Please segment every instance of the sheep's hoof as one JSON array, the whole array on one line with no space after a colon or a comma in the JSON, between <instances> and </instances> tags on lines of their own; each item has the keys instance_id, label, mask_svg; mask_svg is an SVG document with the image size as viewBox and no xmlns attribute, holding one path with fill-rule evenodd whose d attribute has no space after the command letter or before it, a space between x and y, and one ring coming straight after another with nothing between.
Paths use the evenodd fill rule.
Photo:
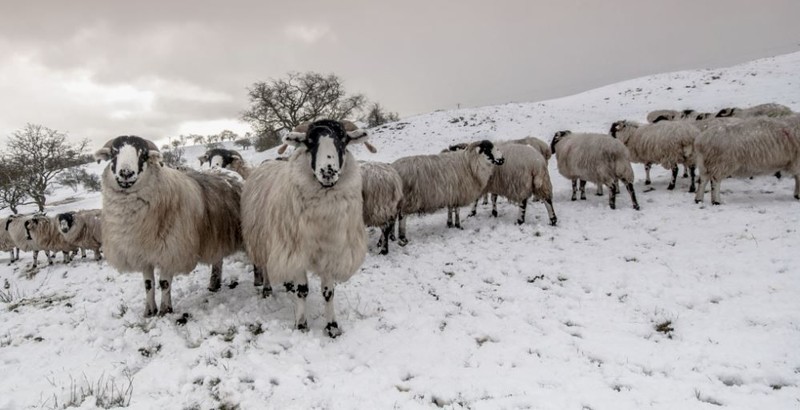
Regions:
<instances>
[{"instance_id":1,"label":"sheep's hoof","mask_svg":"<svg viewBox=\"0 0 800 410\"><path fill-rule=\"evenodd\" d=\"M550 219L551 226L556 226L557 224L557 217L554 217Z\"/></svg>"},{"instance_id":2,"label":"sheep's hoof","mask_svg":"<svg viewBox=\"0 0 800 410\"><path fill-rule=\"evenodd\" d=\"M691 186L688 192L690 193L694 193L696 192L696 188L693 186Z\"/></svg>"},{"instance_id":3,"label":"sheep's hoof","mask_svg":"<svg viewBox=\"0 0 800 410\"><path fill-rule=\"evenodd\" d=\"M173 309L171 306L164 308L162 305L162 308L160 312L157 314L160 316L165 316L165 315L174 313Z\"/></svg>"},{"instance_id":4,"label":"sheep's hoof","mask_svg":"<svg viewBox=\"0 0 800 410\"><path fill-rule=\"evenodd\" d=\"M221 284L217 284L215 285L209 285L209 287L207 289L211 292L216 292L220 290L221 286Z\"/></svg>"},{"instance_id":5,"label":"sheep's hoof","mask_svg":"<svg viewBox=\"0 0 800 410\"><path fill-rule=\"evenodd\" d=\"M396 237L394 233L393 233L389 235L389 239L392 241L396 241Z\"/></svg>"},{"instance_id":6,"label":"sheep's hoof","mask_svg":"<svg viewBox=\"0 0 800 410\"><path fill-rule=\"evenodd\" d=\"M337 322L334 321L327 324L325 328L325 331L328 336L332 338L336 338L342 334L342 332L339 328Z\"/></svg>"},{"instance_id":7,"label":"sheep's hoof","mask_svg":"<svg viewBox=\"0 0 800 410\"><path fill-rule=\"evenodd\" d=\"M525 220L524 222L524 219L518 219L516 222L517 225L521 225L524 224Z\"/></svg>"},{"instance_id":8,"label":"sheep's hoof","mask_svg":"<svg viewBox=\"0 0 800 410\"><path fill-rule=\"evenodd\" d=\"M578 198L574 195L571 197L571 201L576 201L577 199Z\"/></svg>"},{"instance_id":9,"label":"sheep's hoof","mask_svg":"<svg viewBox=\"0 0 800 410\"><path fill-rule=\"evenodd\" d=\"M493 217L498 217L498 213L497 210L492 210L492 212L491 213Z\"/></svg>"},{"instance_id":10,"label":"sheep's hoof","mask_svg":"<svg viewBox=\"0 0 800 410\"><path fill-rule=\"evenodd\" d=\"M304 320L303 322L299 323L296 325L296 329L303 332L307 332L308 330L308 328L307 321Z\"/></svg>"},{"instance_id":11,"label":"sheep's hoof","mask_svg":"<svg viewBox=\"0 0 800 410\"><path fill-rule=\"evenodd\" d=\"M646 180L645 183L645 185L650 185L651 183L651 181L650 180Z\"/></svg>"},{"instance_id":12,"label":"sheep's hoof","mask_svg":"<svg viewBox=\"0 0 800 410\"><path fill-rule=\"evenodd\" d=\"M682 176L682 178L687 178L689 175L686 173L685 172Z\"/></svg>"},{"instance_id":13,"label":"sheep's hoof","mask_svg":"<svg viewBox=\"0 0 800 410\"><path fill-rule=\"evenodd\" d=\"M601 192L598 192L594 195L598 196L602 196L605 195Z\"/></svg>"},{"instance_id":14,"label":"sheep's hoof","mask_svg":"<svg viewBox=\"0 0 800 410\"><path fill-rule=\"evenodd\" d=\"M54 265L54 261L48 261L48 265Z\"/></svg>"},{"instance_id":15,"label":"sheep's hoof","mask_svg":"<svg viewBox=\"0 0 800 410\"><path fill-rule=\"evenodd\" d=\"M794 198L800 200L800 195L794 195Z\"/></svg>"},{"instance_id":16,"label":"sheep's hoof","mask_svg":"<svg viewBox=\"0 0 800 410\"><path fill-rule=\"evenodd\" d=\"M158 309L155 307L149 308L151 307L146 307L144 315L144 317L152 317L157 315L158 313Z\"/></svg>"},{"instance_id":17,"label":"sheep's hoof","mask_svg":"<svg viewBox=\"0 0 800 410\"><path fill-rule=\"evenodd\" d=\"M633 209L638 211L640 210L640 206L638 204L634 204L633 207Z\"/></svg>"},{"instance_id":18,"label":"sheep's hoof","mask_svg":"<svg viewBox=\"0 0 800 410\"><path fill-rule=\"evenodd\" d=\"M459 224L457 224L456 226L455 224L455 228L461 230L463 230L463 227Z\"/></svg>"},{"instance_id":19,"label":"sheep's hoof","mask_svg":"<svg viewBox=\"0 0 800 410\"><path fill-rule=\"evenodd\" d=\"M471 211L468 215L468 217L472 217L476 216L477 212L475 210Z\"/></svg>"},{"instance_id":20,"label":"sheep's hoof","mask_svg":"<svg viewBox=\"0 0 800 410\"><path fill-rule=\"evenodd\" d=\"M389 253L388 248L382 248L379 253L382 255L387 255Z\"/></svg>"},{"instance_id":21,"label":"sheep's hoof","mask_svg":"<svg viewBox=\"0 0 800 410\"><path fill-rule=\"evenodd\" d=\"M446 228L451 228L453 227L453 223L449 221L448 221L446 225L448 227Z\"/></svg>"},{"instance_id":22,"label":"sheep's hoof","mask_svg":"<svg viewBox=\"0 0 800 410\"><path fill-rule=\"evenodd\" d=\"M580 199L583 200L587 200L586 196L585 195L581 195Z\"/></svg>"},{"instance_id":23,"label":"sheep's hoof","mask_svg":"<svg viewBox=\"0 0 800 410\"><path fill-rule=\"evenodd\" d=\"M255 278L253 283L254 287L259 287L263 285L263 279L257 278Z\"/></svg>"},{"instance_id":24,"label":"sheep's hoof","mask_svg":"<svg viewBox=\"0 0 800 410\"><path fill-rule=\"evenodd\" d=\"M721 203L716 201L712 201L712 205L721 205Z\"/></svg>"},{"instance_id":25,"label":"sheep's hoof","mask_svg":"<svg viewBox=\"0 0 800 410\"><path fill-rule=\"evenodd\" d=\"M610 204L609 207L610 205L610 209L612 209L612 210L616 208L615 204Z\"/></svg>"},{"instance_id":26,"label":"sheep's hoof","mask_svg":"<svg viewBox=\"0 0 800 410\"><path fill-rule=\"evenodd\" d=\"M667 190L674 190L675 186L675 184L669 184L667 188Z\"/></svg>"},{"instance_id":27,"label":"sheep's hoof","mask_svg":"<svg viewBox=\"0 0 800 410\"><path fill-rule=\"evenodd\" d=\"M702 200L700 200L696 199L695 202L695 204L699 204L702 203Z\"/></svg>"},{"instance_id":28,"label":"sheep's hoof","mask_svg":"<svg viewBox=\"0 0 800 410\"><path fill-rule=\"evenodd\" d=\"M270 285L267 285L263 287L261 293L262 298L267 298L271 296L272 296L272 289Z\"/></svg>"},{"instance_id":29,"label":"sheep's hoof","mask_svg":"<svg viewBox=\"0 0 800 410\"><path fill-rule=\"evenodd\" d=\"M398 240L398 245L402 247L406 246L408 243L408 242L407 238L403 237L400 237Z\"/></svg>"}]
</instances>

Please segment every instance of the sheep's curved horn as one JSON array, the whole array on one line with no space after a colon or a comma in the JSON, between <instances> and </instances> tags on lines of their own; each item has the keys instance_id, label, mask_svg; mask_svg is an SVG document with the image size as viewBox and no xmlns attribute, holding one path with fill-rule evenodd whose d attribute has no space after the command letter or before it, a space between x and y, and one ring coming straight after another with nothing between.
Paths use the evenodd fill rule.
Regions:
<instances>
[{"instance_id":1,"label":"sheep's curved horn","mask_svg":"<svg viewBox=\"0 0 800 410\"><path fill-rule=\"evenodd\" d=\"M346 131L348 132L357 130L359 128L356 124L351 121L347 120L341 120L340 122Z\"/></svg>"},{"instance_id":2,"label":"sheep's curved horn","mask_svg":"<svg viewBox=\"0 0 800 410\"><path fill-rule=\"evenodd\" d=\"M311 121L306 121L296 126L292 131L292 132L305 133L308 131L309 126L311 123Z\"/></svg>"},{"instance_id":3,"label":"sheep's curved horn","mask_svg":"<svg viewBox=\"0 0 800 410\"><path fill-rule=\"evenodd\" d=\"M94 158L98 164L102 161L106 161L110 159L111 148L116 138L115 138L106 142L103 147L94 153Z\"/></svg>"},{"instance_id":4,"label":"sheep's curved horn","mask_svg":"<svg viewBox=\"0 0 800 410\"><path fill-rule=\"evenodd\" d=\"M364 142L365 147L373 154L377 152L377 149L371 144L367 141L368 142Z\"/></svg>"},{"instance_id":5,"label":"sheep's curved horn","mask_svg":"<svg viewBox=\"0 0 800 410\"><path fill-rule=\"evenodd\" d=\"M285 152L289 145L285 143L279 147L277 151L277 154L281 155Z\"/></svg>"}]
</instances>

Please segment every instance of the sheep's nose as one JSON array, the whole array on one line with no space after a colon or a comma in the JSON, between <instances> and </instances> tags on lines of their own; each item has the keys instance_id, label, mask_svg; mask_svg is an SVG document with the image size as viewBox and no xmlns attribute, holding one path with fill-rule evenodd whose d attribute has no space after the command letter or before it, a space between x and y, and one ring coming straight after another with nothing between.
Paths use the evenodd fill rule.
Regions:
<instances>
[{"instance_id":1,"label":"sheep's nose","mask_svg":"<svg viewBox=\"0 0 800 410\"><path fill-rule=\"evenodd\" d=\"M128 169L124 169L119 172L120 177L121 177L124 179L129 179L133 177L135 173L134 172L134 171Z\"/></svg>"}]
</instances>

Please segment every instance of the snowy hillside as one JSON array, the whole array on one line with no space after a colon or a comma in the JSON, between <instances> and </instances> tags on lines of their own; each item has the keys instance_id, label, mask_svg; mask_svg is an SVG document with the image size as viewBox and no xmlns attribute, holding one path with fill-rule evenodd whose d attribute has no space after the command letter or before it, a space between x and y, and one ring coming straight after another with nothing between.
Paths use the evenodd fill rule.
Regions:
<instances>
[{"instance_id":1,"label":"snowy hillside","mask_svg":"<svg viewBox=\"0 0 800 410\"><path fill-rule=\"evenodd\" d=\"M617 197L617 210L609 210L606 197L589 196L587 201L571 202L569 182L557 173L554 159L550 162L559 226L549 227L543 204L530 204L526 224L515 226L517 208L503 201L496 219L483 206L476 217L464 219L464 230L445 229L445 212L408 219L409 245L401 249L393 242L388 257L376 254L377 230L370 233L370 252L359 274L337 288L337 315L344 334L334 341L323 335L323 302L317 279L311 281L308 334L293 330L293 304L284 291L262 300L252 285L252 274L243 256L225 261L223 291L207 292L208 266L173 282L174 315L143 319L144 296L141 275L121 275L104 263L82 261L45 267L29 277L30 254L9 268L6 254L0 255L0 296L0 409L58 408L70 403L92 409L130 389L130 408L289 408L382 409L386 408L681 409L795 409L800 407L800 263L800 205L792 198L793 180L770 177L724 181L721 206L696 205L683 178L674 192L667 191L668 171L654 168L652 186L643 185L643 166L634 166L641 211L634 211L626 194ZM722 107L778 102L800 111L800 52L722 69L688 71L644 77L551 101L436 112L409 118L373 131L372 142L380 151L372 156L362 147L353 148L358 159L390 161L405 155L437 152L450 143L482 138L504 139L533 135L548 141L557 130L606 132L617 119L643 120L648 111L665 107L715 112ZM100 195L59 188L50 212L100 206ZM242 152L254 164L275 153ZM195 159L204 149L192 146L186 156ZM99 172L104 165L88 165L91 172Z\"/></svg>"}]
</instances>

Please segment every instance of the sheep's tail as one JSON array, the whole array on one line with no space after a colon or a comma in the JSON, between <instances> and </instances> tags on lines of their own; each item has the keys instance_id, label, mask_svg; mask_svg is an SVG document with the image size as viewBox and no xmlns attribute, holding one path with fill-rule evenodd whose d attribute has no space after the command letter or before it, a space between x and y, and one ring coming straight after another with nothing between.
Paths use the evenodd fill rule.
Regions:
<instances>
[{"instance_id":1,"label":"sheep's tail","mask_svg":"<svg viewBox=\"0 0 800 410\"><path fill-rule=\"evenodd\" d=\"M617 178L621 179L627 182L634 182L634 176L632 167L629 161L620 158L615 161L615 169Z\"/></svg>"}]
</instances>

